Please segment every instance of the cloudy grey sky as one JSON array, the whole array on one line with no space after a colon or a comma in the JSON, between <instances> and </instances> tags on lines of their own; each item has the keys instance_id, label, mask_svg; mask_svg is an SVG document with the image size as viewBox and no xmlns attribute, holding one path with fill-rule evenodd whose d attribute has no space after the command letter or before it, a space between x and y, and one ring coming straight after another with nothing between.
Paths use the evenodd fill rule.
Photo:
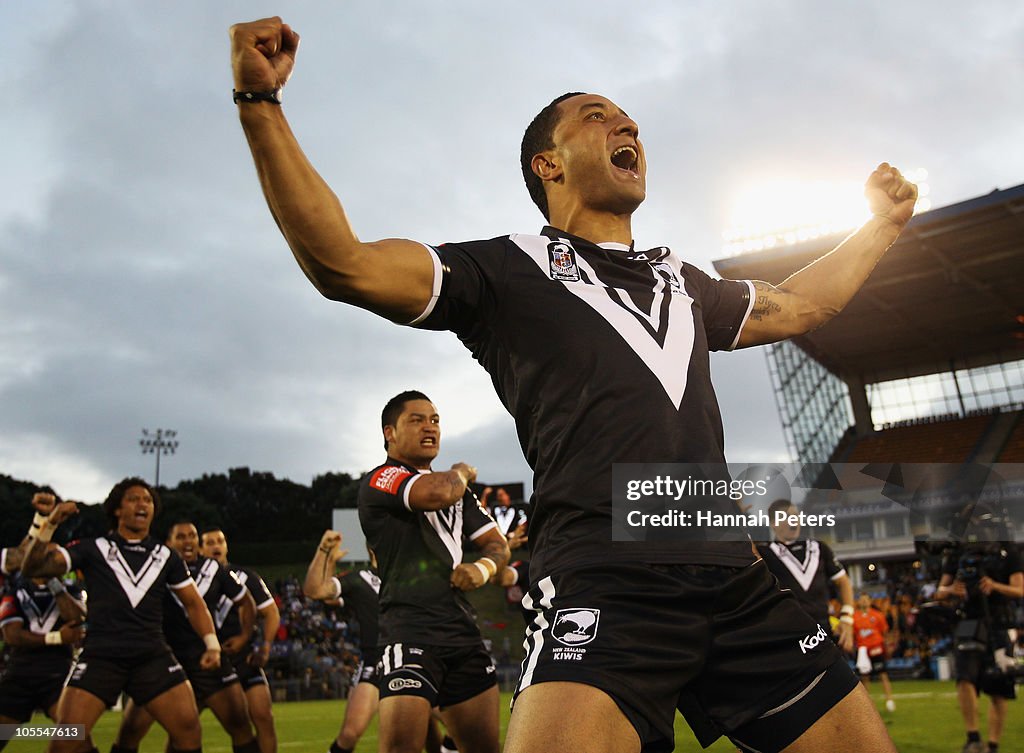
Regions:
<instances>
[{"instance_id":1,"label":"cloudy grey sky","mask_svg":"<svg viewBox=\"0 0 1024 753\"><path fill-rule=\"evenodd\" d=\"M243 465L303 483L328 470L363 472L382 459L377 417L383 400L410 385L426 390L442 410L446 435L440 463L465 459L478 465L484 481L527 478L512 427L485 375L450 334L407 331L319 297L297 268L264 205L230 97L227 27L233 22L278 13L303 36L296 71L286 91L286 111L309 156L338 193L363 239L398 235L435 243L538 229L543 221L529 201L518 171L518 144L527 121L552 97L573 89L610 95L639 122L650 164L648 199L633 221L638 245L670 245L710 272L739 187L763 179L862 181L878 161L928 169L934 207L1024 182L1023 6L1017 1L820 3L813 0L612 2L298 2L70 0L62 2L0 4L3 178L0 182L0 473L52 485L65 496L96 502L122 475L153 475L153 457L139 453L141 428L177 428L181 447L161 464L163 484ZM730 458L738 463L786 457L762 350L713 357Z\"/></svg>"}]
</instances>

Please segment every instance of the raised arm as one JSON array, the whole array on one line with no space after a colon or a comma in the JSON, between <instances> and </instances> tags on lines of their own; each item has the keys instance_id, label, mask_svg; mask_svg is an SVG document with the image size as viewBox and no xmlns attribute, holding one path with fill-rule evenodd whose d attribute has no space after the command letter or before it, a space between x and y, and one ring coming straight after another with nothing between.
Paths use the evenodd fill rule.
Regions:
<instances>
[{"instance_id":1,"label":"raised arm","mask_svg":"<svg viewBox=\"0 0 1024 753\"><path fill-rule=\"evenodd\" d=\"M332 580L334 575L336 561L344 555L344 551L340 549L342 536L339 532L328 530L323 534L317 550L308 568L303 585L303 592L307 597L318 600L326 600L335 599L339 596Z\"/></svg>"},{"instance_id":2,"label":"raised arm","mask_svg":"<svg viewBox=\"0 0 1024 753\"><path fill-rule=\"evenodd\" d=\"M754 283L756 298L750 315L739 338L738 347L746 347L774 342L806 333L819 327L841 311L860 288L884 253L895 241L911 217L917 197L917 186L905 179L897 169L883 162L869 177L865 191L873 217L832 251L792 275L778 286L759 281Z\"/></svg>"},{"instance_id":3,"label":"raised arm","mask_svg":"<svg viewBox=\"0 0 1024 753\"><path fill-rule=\"evenodd\" d=\"M396 238L363 244L355 234L336 195L309 162L293 134L279 104L266 101L240 102L237 107L266 200L273 216L304 273L324 297L357 305L400 323L410 322L424 312L433 292L433 264L428 252L420 243ZM299 42L298 34L276 17L231 26L232 66L236 92L267 92L281 89L291 75ZM356 149L365 124L357 129L342 129L353 136L341 140L344 147ZM350 126L360 116L353 114ZM384 202L395 198L381 197Z\"/></svg>"},{"instance_id":4,"label":"raised arm","mask_svg":"<svg viewBox=\"0 0 1024 753\"><path fill-rule=\"evenodd\" d=\"M453 465L449 471L424 474L418 476L409 492L409 505L412 509L430 511L444 509L458 502L463 496L469 484L476 480L477 468L461 462Z\"/></svg>"},{"instance_id":5,"label":"raised arm","mask_svg":"<svg viewBox=\"0 0 1024 753\"><path fill-rule=\"evenodd\" d=\"M62 522L78 513L78 507L76 503L68 501L56 505L44 520L34 521L26 540L27 546L21 568L23 575L30 577L50 577L63 575L68 572L69 562L59 548L49 542L53 533Z\"/></svg>"}]
</instances>

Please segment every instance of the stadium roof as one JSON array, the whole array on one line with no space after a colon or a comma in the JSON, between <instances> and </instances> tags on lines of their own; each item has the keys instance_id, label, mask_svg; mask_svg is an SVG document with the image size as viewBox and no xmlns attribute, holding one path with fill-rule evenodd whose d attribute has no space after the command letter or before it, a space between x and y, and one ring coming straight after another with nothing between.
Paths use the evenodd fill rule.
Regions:
<instances>
[{"instance_id":1,"label":"stadium roof","mask_svg":"<svg viewBox=\"0 0 1024 753\"><path fill-rule=\"evenodd\" d=\"M820 329L793 341L835 374L842 377L855 376L868 383L946 371L955 363L956 369L1024 359L1024 184L916 215L844 311ZM722 277L734 279L760 279L776 284L835 246L842 236L835 236L714 261L714 266Z\"/></svg>"}]
</instances>

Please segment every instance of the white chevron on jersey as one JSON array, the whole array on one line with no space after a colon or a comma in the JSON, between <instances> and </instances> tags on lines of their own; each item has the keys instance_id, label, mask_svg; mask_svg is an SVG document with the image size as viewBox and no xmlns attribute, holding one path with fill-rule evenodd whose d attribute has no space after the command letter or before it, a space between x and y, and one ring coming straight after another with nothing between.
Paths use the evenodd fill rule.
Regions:
<instances>
[{"instance_id":1,"label":"white chevron on jersey","mask_svg":"<svg viewBox=\"0 0 1024 753\"><path fill-rule=\"evenodd\" d=\"M650 260L653 298L649 312L639 308L626 291L607 285L580 253L576 252L576 262L581 274L582 282L560 281L565 289L583 301L607 321L658 379L672 403L679 408L686 388L688 364L693 350L694 338L692 300L677 283L682 277L680 260L671 252L655 260ZM511 240L533 260L545 275L551 274L548 247L552 240L544 236L517 235L510 236ZM661 321L666 296L668 296L667 321ZM657 334L664 328L664 342L659 343ZM572 247L570 240L558 239L562 243Z\"/></svg>"},{"instance_id":2,"label":"white chevron on jersey","mask_svg":"<svg viewBox=\"0 0 1024 753\"><path fill-rule=\"evenodd\" d=\"M771 549L790 572L805 592L809 589L817 572L820 560L820 548L818 542L814 540L808 540L804 560L800 561L785 545L777 541L770 544Z\"/></svg>"},{"instance_id":3,"label":"white chevron on jersey","mask_svg":"<svg viewBox=\"0 0 1024 753\"><path fill-rule=\"evenodd\" d=\"M156 581L170 556L170 550L163 544L156 545L137 572L133 571L121 552L117 544L101 536L94 540L99 551L108 550L104 560L113 572L119 584L133 608L137 607Z\"/></svg>"},{"instance_id":4,"label":"white chevron on jersey","mask_svg":"<svg viewBox=\"0 0 1024 753\"><path fill-rule=\"evenodd\" d=\"M452 557L452 569L462 562L463 557L462 538L462 529L463 525L462 516L463 503L461 499L449 507L442 510L424 512L424 516Z\"/></svg>"},{"instance_id":5,"label":"white chevron on jersey","mask_svg":"<svg viewBox=\"0 0 1024 753\"><path fill-rule=\"evenodd\" d=\"M208 559L203 564L194 579L198 590L201 596L205 596L216 577L219 565L214 559Z\"/></svg>"},{"instance_id":6,"label":"white chevron on jersey","mask_svg":"<svg viewBox=\"0 0 1024 753\"><path fill-rule=\"evenodd\" d=\"M46 610L40 611L39 606L26 589L18 588L17 597L23 612L28 619L28 627L31 632L38 635L44 635L53 630L55 624L59 617L59 609L55 598L51 599L49 606Z\"/></svg>"}]
</instances>

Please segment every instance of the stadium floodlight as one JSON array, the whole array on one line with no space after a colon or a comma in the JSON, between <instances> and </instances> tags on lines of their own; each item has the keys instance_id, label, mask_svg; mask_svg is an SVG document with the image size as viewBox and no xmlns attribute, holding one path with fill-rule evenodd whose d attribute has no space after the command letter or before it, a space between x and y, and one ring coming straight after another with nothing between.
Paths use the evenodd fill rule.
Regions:
<instances>
[{"instance_id":1,"label":"stadium floodlight","mask_svg":"<svg viewBox=\"0 0 1024 753\"><path fill-rule=\"evenodd\" d=\"M774 180L750 185L736 193L730 215L730 227L722 235L724 243L722 249L723 255L730 256L792 245L826 236L849 233L870 217L864 197L863 181L808 181ZM915 208L915 214L930 209L928 172L922 168L907 172L905 177L918 184L920 197Z\"/></svg>"},{"instance_id":2,"label":"stadium floodlight","mask_svg":"<svg viewBox=\"0 0 1024 753\"><path fill-rule=\"evenodd\" d=\"M142 428L142 437L139 442L143 454L151 453L156 455L155 480L154 487L159 489L160 455L174 454L179 444L176 438L177 431L168 429L157 429L152 435L147 429Z\"/></svg>"}]
</instances>

